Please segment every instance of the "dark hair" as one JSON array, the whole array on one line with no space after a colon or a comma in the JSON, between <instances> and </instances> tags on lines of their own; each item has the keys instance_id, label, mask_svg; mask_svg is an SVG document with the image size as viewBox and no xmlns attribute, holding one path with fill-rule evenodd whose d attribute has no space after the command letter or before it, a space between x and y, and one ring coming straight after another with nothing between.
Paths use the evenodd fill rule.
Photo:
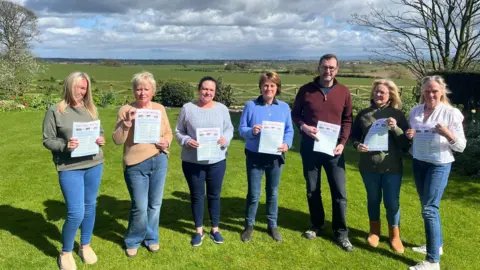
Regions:
<instances>
[{"instance_id":1,"label":"dark hair","mask_svg":"<svg viewBox=\"0 0 480 270\"><path fill-rule=\"evenodd\" d=\"M281 81L279 75L275 72L268 72L263 74L262 74L259 79L259 87L261 91L262 89L262 85L268 80L272 81L277 86L277 90L276 95L282 94L281 93Z\"/></svg>"},{"instance_id":2,"label":"dark hair","mask_svg":"<svg viewBox=\"0 0 480 270\"><path fill-rule=\"evenodd\" d=\"M326 54L322 56L319 61L319 65L321 65L323 60L335 59L337 63L337 68L338 66L338 59L336 55L334 54Z\"/></svg>"},{"instance_id":3,"label":"dark hair","mask_svg":"<svg viewBox=\"0 0 480 270\"><path fill-rule=\"evenodd\" d=\"M202 84L206 81L211 81L215 83L215 89L217 86L217 82L213 77L209 76L206 76L202 78L201 79L199 82L197 90L199 91L201 88Z\"/></svg>"}]
</instances>

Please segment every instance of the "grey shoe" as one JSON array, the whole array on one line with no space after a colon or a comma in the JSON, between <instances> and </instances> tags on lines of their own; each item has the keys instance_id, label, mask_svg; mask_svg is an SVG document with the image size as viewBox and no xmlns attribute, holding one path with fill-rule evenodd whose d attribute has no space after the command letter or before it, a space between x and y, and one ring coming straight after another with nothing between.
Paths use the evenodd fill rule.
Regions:
<instances>
[{"instance_id":1,"label":"grey shoe","mask_svg":"<svg viewBox=\"0 0 480 270\"><path fill-rule=\"evenodd\" d=\"M252 238L253 230L253 226L247 226L244 230L241 235L241 239L243 242L247 242L251 240Z\"/></svg>"},{"instance_id":2,"label":"grey shoe","mask_svg":"<svg viewBox=\"0 0 480 270\"><path fill-rule=\"evenodd\" d=\"M303 235L306 239L311 240L315 239L319 233L319 230L315 230L311 229L309 230L307 230Z\"/></svg>"},{"instance_id":3,"label":"grey shoe","mask_svg":"<svg viewBox=\"0 0 480 270\"><path fill-rule=\"evenodd\" d=\"M424 261L419 263L414 266L409 267L408 270L440 270L440 266L438 262L433 263L433 262Z\"/></svg>"},{"instance_id":4,"label":"grey shoe","mask_svg":"<svg viewBox=\"0 0 480 270\"><path fill-rule=\"evenodd\" d=\"M280 242L282 241L282 237L277 227L273 227L275 228L269 228L268 231L269 234L275 241Z\"/></svg>"},{"instance_id":5,"label":"grey shoe","mask_svg":"<svg viewBox=\"0 0 480 270\"><path fill-rule=\"evenodd\" d=\"M335 239L336 244L342 248L344 250L348 252L354 251L353 250L353 246L347 237L343 237Z\"/></svg>"}]
</instances>

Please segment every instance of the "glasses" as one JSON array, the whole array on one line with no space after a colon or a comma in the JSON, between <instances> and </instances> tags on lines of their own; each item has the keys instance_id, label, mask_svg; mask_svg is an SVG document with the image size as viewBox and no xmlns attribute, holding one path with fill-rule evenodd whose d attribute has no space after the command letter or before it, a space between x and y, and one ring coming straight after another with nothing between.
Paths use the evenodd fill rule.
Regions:
<instances>
[{"instance_id":1,"label":"glasses","mask_svg":"<svg viewBox=\"0 0 480 270\"><path fill-rule=\"evenodd\" d=\"M337 69L337 67L331 66L321 66L319 67L323 70L332 70L333 71Z\"/></svg>"}]
</instances>

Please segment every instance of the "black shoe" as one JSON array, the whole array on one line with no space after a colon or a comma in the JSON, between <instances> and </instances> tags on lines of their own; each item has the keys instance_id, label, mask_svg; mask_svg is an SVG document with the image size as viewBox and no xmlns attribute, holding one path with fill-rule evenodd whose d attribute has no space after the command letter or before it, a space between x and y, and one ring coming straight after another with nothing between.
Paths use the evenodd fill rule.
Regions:
<instances>
[{"instance_id":1,"label":"black shoe","mask_svg":"<svg viewBox=\"0 0 480 270\"><path fill-rule=\"evenodd\" d=\"M344 250L348 252L354 251L353 250L353 246L347 237L341 237L343 238L339 238L335 239L335 243L339 246Z\"/></svg>"},{"instance_id":2,"label":"black shoe","mask_svg":"<svg viewBox=\"0 0 480 270\"><path fill-rule=\"evenodd\" d=\"M275 228L268 228L268 232L269 234L275 241L280 242L282 241L282 237L277 227L273 227Z\"/></svg>"},{"instance_id":3,"label":"black shoe","mask_svg":"<svg viewBox=\"0 0 480 270\"><path fill-rule=\"evenodd\" d=\"M253 226L247 226L244 230L241 235L241 239L243 242L247 242L251 240L252 238L253 230Z\"/></svg>"}]
</instances>

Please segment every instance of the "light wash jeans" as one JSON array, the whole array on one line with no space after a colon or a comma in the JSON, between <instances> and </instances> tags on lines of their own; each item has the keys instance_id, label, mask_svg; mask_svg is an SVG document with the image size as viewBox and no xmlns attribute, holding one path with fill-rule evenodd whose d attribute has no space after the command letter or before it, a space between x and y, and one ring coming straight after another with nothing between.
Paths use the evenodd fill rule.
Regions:
<instances>
[{"instance_id":1,"label":"light wash jeans","mask_svg":"<svg viewBox=\"0 0 480 270\"><path fill-rule=\"evenodd\" d=\"M131 207L128 226L125 238L125 242L126 248L138 248L143 241L146 246L159 243L159 228L160 212L163 196L164 186L168 164L168 156L163 152L138 164L125 167L124 176L131 199Z\"/></svg>"},{"instance_id":2,"label":"light wash jeans","mask_svg":"<svg viewBox=\"0 0 480 270\"><path fill-rule=\"evenodd\" d=\"M444 190L447 185L452 163L440 164L436 165L431 163L413 159L412 164L416 187L420 198L422 209L422 215L424 222L426 237L427 254L425 259L435 262L440 262L439 248L443 244L443 239L440 220L439 211L440 201L442 197Z\"/></svg>"},{"instance_id":3,"label":"light wash jeans","mask_svg":"<svg viewBox=\"0 0 480 270\"><path fill-rule=\"evenodd\" d=\"M95 221L96 209L96 200L98 193L103 170L103 163L86 169L62 171L58 172L59 176L59 182L61 190L63 194L67 210L67 217L62 229L62 251L69 252L73 251L74 242L77 230L80 228L81 232L81 237L80 242L81 246L90 244Z\"/></svg>"}]
</instances>

